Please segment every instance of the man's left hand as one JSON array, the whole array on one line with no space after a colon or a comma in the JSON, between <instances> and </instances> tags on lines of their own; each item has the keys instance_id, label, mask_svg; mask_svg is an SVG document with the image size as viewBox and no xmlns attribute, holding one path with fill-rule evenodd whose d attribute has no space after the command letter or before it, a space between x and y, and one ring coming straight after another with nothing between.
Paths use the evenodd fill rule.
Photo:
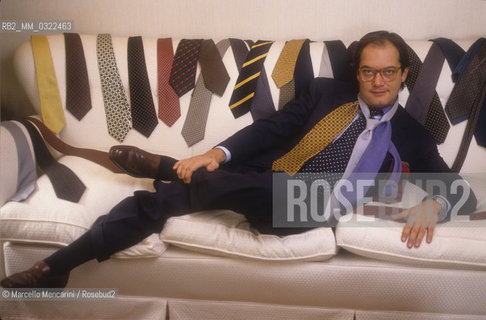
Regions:
<instances>
[{"instance_id":1,"label":"man's left hand","mask_svg":"<svg viewBox=\"0 0 486 320\"><path fill-rule=\"evenodd\" d=\"M405 219L407 222L402 232L401 241L407 243L407 248L419 248L426 233L426 243L431 243L433 236L435 226L438 220L440 209L440 205L431 199L427 199L416 206L403 211L394 218L397 219Z\"/></svg>"}]
</instances>

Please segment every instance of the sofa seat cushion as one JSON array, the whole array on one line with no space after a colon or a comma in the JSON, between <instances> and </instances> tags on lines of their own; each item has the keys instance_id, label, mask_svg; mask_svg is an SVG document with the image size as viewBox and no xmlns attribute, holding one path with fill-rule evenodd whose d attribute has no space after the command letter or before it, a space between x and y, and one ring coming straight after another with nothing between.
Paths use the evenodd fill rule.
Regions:
<instances>
[{"instance_id":1,"label":"sofa seat cushion","mask_svg":"<svg viewBox=\"0 0 486 320\"><path fill-rule=\"evenodd\" d=\"M36 183L36 191L24 202L7 202L0 210L0 240L28 243L38 243L59 246L67 245L86 232L100 215L107 214L111 208L137 190L145 190L154 191L152 179L136 179L124 174L116 174L90 161L78 157L62 156L59 161L75 172L87 188L78 204L57 198L51 183L46 175L40 176ZM168 243L215 254L222 254L259 259L276 260L320 260L329 258L336 253L335 239L331 229L313 230L303 234L281 238L269 235L263 235L252 232L244 216L230 211L198 212L187 216L170 218L163 233L164 243L156 233L150 236L140 243L114 255L118 258L158 257L164 252Z\"/></svg>"},{"instance_id":2,"label":"sofa seat cushion","mask_svg":"<svg viewBox=\"0 0 486 320\"><path fill-rule=\"evenodd\" d=\"M199 212L184 216L170 218L161 233L161 239L166 243L191 250L215 255L232 256L269 261L322 261L330 258L337 253L334 234L330 228L318 228L298 234L281 237L267 234L262 234L252 228L244 216L231 211L216 210L212 211Z\"/></svg>"},{"instance_id":3,"label":"sofa seat cushion","mask_svg":"<svg viewBox=\"0 0 486 320\"><path fill-rule=\"evenodd\" d=\"M450 221L437 224L435 228L432 242L428 245L424 240L420 247L409 249L400 239L404 224L390 220L377 218L353 213L340 218L336 231L336 240L338 246L356 254L372 258L395 262L400 262L437 267L458 268L486 269L486 220L474 220L467 216L452 217ZM486 211L486 180L483 174L464 174L463 176L470 184L478 199L477 213ZM410 196L406 201L393 205L399 207L411 207ZM424 191L417 189L408 191L417 195ZM422 198L415 195L416 199Z\"/></svg>"}]
</instances>

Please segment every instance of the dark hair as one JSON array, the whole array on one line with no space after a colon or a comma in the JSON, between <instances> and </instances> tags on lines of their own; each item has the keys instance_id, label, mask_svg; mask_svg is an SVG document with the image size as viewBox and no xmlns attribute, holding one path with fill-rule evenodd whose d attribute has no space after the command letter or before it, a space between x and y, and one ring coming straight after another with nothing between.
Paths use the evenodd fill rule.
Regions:
<instances>
[{"instance_id":1,"label":"dark hair","mask_svg":"<svg viewBox=\"0 0 486 320\"><path fill-rule=\"evenodd\" d=\"M359 41L355 43L352 51L351 58L351 65L356 75L359 68L361 58L361 54L365 47L370 44L385 45L386 41L388 41L394 45L397 49L399 53L399 59L401 66L402 72L408 67L410 63L409 61L408 46L401 36L397 34L386 31L374 31L376 32L371 32L362 37Z\"/></svg>"},{"instance_id":2,"label":"dark hair","mask_svg":"<svg viewBox=\"0 0 486 320\"><path fill-rule=\"evenodd\" d=\"M386 43L388 41L397 48L399 55L399 59L401 66L402 73L410 64L410 60L408 50L408 46L402 37L395 33L390 32L386 31L375 31L369 33L365 35L358 41L353 42L348 48L351 61L351 68L356 76L360 65L362 50L363 52L364 48L370 44L374 44L384 46ZM353 81L356 86L358 85L357 81ZM402 82L401 88L403 89L404 85ZM357 79L353 76L353 80Z\"/></svg>"}]
</instances>

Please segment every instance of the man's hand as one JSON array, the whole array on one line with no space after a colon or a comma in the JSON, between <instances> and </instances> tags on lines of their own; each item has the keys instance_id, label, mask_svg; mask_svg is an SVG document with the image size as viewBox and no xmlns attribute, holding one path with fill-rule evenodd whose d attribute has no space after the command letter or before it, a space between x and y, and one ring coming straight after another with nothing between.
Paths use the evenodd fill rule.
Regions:
<instances>
[{"instance_id":1,"label":"man's hand","mask_svg":"<svg viewBox=\"0 0 486 320\"><path fill-rule=\"evenodd\" d=\"M394 218L398 219L405 219L407 222L402 232L401 241L406 242L408 248L419 247L426 233L427 233L426 240L427 243L431 243L435 226L438 220L439 213L441 208L438 203L431 199L427 199L416 206L403 211Z\"/></svg>"},{"instance_id":2,"label":"man's hand","mask_svg":"<svg viewBox=\"0 0 486 320\"><path fill-rule=\"evenodd\" d=\"M174 164L173 169L177 171L178 177L186 183L190 183L192 175L196 170L202 167L206 167L207 172L211 172L219 168L219 164L223 162L226 158L225 153L221 149L215 148L203 154L186 159L180 160Z\"/></svg>"}]
</instances>

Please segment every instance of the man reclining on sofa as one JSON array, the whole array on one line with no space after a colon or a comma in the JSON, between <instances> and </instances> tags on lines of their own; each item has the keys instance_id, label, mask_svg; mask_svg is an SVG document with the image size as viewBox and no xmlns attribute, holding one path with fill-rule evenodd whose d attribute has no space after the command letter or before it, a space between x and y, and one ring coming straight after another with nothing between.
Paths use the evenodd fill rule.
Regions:
<instances>
[{"instance_id":1,"label":"man reclining on sofa","mask_svg":"<svg viewBox=\"0 0 486 320\"><path fill-rule=\"evenodd\" d=\"M273 175L278 172L291 175L298 173L340 173L385 172L392 168L393 173L400 173L403 163L407 163L411 173L446 173L454 179L461 179L459 175L452 173L439 154L435 141L398 103L398 94L408 74L409 64L406 44L399 35L383 31L368 33L357 43L352 58L352 62L359 88L333 79L317 78L312 81L306 92L266 119L262 119L243 129L204 154L179 161L168 157L150 154L135 147L115 146L110 149L110 159L132 176L155 178L155 192L138 191L115 206L107 215L101 216L87 232L68 246L57 251L27 270L8 277L1 282L2 287L64 287L73 268L92 259L105 260L115 253L136 244L151 234L160 232L169 217L202 210L219 209L230 209L245 215L253 226L263 232L269 232L281 235L303 231L305 228L274 228L272 224L273 204ZM435 224L458 202L458 196L449 194L431 194L416 206L402 212L394 218L406 220L401 239L410 248L419 247L425 237L427 244L432 241ZM476 206L476 199L472 191L463 207L464 212L472 211ZM160 180L173 181L166 184Z\"/></svg>"}]
</instances>

